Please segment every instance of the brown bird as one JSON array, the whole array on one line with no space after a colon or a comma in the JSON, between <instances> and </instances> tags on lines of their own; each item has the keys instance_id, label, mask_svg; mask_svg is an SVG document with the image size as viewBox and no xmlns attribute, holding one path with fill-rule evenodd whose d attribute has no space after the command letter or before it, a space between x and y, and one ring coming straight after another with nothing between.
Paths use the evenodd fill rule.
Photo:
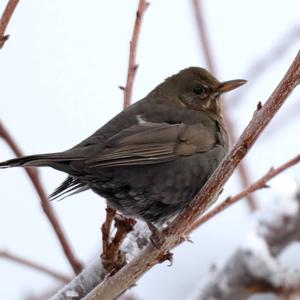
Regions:
<instances>
[{"instance_id":1,"label":"brown bird","mask_svg":"<svg viewBox=\"0 0 300 300\"><path fill-rule=\"evenodd\" d=\"M190 67L168 78L154 89L144 98L123 111L85 140L72 148L63 152L26 156L5 161L0 164L1 168L20 166L29 167L49 166L70 175L50 196L51 199L76 193L89 189L105 198L109 206L116 209L127 216L140 218L149 223L162 224L175 215L189 202L202 187L224 157L228 150L228 136L224 125L220 97L222 93L232 90L244 84L246 80L235 80L220 82L204 69L196 67Z\"/></svg>"}]
</instances>

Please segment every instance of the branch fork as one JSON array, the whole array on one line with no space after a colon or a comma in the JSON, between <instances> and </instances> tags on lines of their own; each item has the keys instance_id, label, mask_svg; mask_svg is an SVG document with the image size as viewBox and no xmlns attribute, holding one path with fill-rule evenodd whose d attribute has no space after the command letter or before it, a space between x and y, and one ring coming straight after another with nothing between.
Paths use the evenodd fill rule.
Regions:
<instances>
[{"instance_id":1,"label":"branch fork","mask_svg":"<svg viewBox=\"0 0 300 300\"><path fill-rule=\"evenodd\" d=\"M126 264L126 256L124 252L121 248L121 246L128 233L132 231L136 222L136 221L130 218L127 218L119 214L117 214L115 210L108 207L106 210L107 211L106 220L102 226L102 240L103 250L101 256L101 260L103 265L105 269L110 275L110 276L114 274ZM114 236L115 237L111 237L111 227L114 220L114 225L117 230Z\"/></svg>"}]
</instances>

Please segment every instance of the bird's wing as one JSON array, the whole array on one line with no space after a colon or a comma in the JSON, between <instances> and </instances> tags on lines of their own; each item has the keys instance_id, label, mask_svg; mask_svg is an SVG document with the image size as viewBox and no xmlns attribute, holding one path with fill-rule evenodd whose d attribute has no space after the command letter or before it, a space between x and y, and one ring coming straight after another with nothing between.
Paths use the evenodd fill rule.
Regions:
<instances>
[{"instance_id":1,"label":"bird's wing","mask_svg":"<svg viewBox=\"0 0 300 300\"><path fill-rule=\"evenodd\" d=\"M131 127L122 131L115 135L107 141L107 146L104 152L91 159L86 162L90 167L110 167L132 165L139 165L154 164L173 160L179 156L185 156L192 155L198 152L203 152L212 148L217 143L215 128L210 129L201 124L194 125L158 123L143 123Z\"/></svg>"}]
</instances>

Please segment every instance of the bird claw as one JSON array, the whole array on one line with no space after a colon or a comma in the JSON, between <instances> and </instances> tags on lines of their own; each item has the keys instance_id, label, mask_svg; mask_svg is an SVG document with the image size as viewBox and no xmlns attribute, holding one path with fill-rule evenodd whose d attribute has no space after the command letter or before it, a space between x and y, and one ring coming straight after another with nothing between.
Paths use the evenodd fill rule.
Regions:
<instances>
[{"instance_id":1,"label":"bird claw","mask_svg":"<svg viewBox=\"0 0 300 300\"><path fill-rule=\"evenodd\" d=\"M153 245L158 249L160 249L160 246L163 242L165 238L164 234L159 230L156 226L149 222L147 222L147 224L152 234L150 237L150 240ZM168 251L161 254L160 255L158 259L158 262L161 263L167 260L169 261L169 267L173 265L173 253L172 253L169 251Z\"/></svg>"},{"instance_id":2,"label":"bird claw","mask_svg":"<svg viewBox=\"0 0 300 300\"><path fill-rule=\"evenodd\" d=\"M170 268L173 264L173 253L172 253L168 251L164 253L159 257L159 263L161 263L167 260L169 261L168 267L169 266Z\"/></svg>"},{"instance_id":3,"label":"bird claw","mask_svg":"<svg viewBox=\"0 0 300 300\"><path fill-rule=\"evenodd\" d=\"M164 240L165 238L163 234L156 226L149 222L147 222L148 227L152 233L150 237L150 240L154 246L158 249L160 248L160 246Z\"/></svg>"},{"instance_id":4,"label":"bird claw","mask_svg":"<svg viewBox=\"0 0 300 300\"><path fill-rule=\"evenodd\" d=\"M193 243L193 242L190 238L190 237L184 234L180 236L180 241L183 242L188 242Z\"/></svg>"}]
</instances>

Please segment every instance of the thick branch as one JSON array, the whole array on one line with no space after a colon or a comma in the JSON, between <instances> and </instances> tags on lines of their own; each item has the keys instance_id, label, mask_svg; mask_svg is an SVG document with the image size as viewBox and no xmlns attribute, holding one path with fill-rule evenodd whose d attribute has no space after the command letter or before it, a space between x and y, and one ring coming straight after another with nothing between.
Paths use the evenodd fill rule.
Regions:
<instances>
[{"instance_id":1,"label":"thick branch","mask_svg":"<svg viewBox=\"0 0 300 300\"><path fill-rule=\"evenodd\" d=\"M218 214L233 204L245 197L249 194L254 192L260 189L268 187L267 182L282 172L300 162L300 155L297 156L279 167L275 169L271 168L271 170L255 182L239 193L234 196L229 197L219 205L200 218L191 225L187 231L187 233L192 231Z\"/></svg>"},{"instance_id":2,"label":"thick branch","mask_svg":"<svg viewBox=\"0 0 300 300\"><path fill-rule=\"evenodd\" d=\"M120 294L133 284L147 271L154 265L158 263L162 254L168 251L181 242L181 239L189 225L193 223L207 208L216 199L225 183L232 174L234 170L248 152L255 142L260 134L277 112L290 94L300 81L300 51L294 61L285 75L266 103L255 112L253 118L242 134L239 140L214 173L199 193L163 232L164 240L162 237L159 247L154 247L151 243L134 259L113 276L108 278L84 298L87 299L112 299Z\"/></svg>"},{"instance_id":3,"label":"thick branch","mask_svg":"<svg viewBox=\"0 0 300 300\"><path fill-rule=\"evenodd\" d=\"M144 0L140 0L139 2L138 9L136 14L136 18L133 31L132 38L130 42L130 49L128 67L127 80L126 85L124 89L124 109L128 107L130 105L131 101L133 85L136 72L138 66L136 63L136 54L138 42L138 40L141 29L142 20L145 12L149 4Z\"/></svg>"},{"instance_id":4,"label":"thick branch","mask_svg":"<svg viewBox=\"0 0 300 300\"><path fill-rule=\"evenodd\" d=\"M71 280L71 278L65 275L51 269L45 266L39 264L30 260L21 257L6 251L0 250L0 257L10 260L14 262L28 267L32 269L37 270L41 272L49 275L62 282L67 283Z\"/></svg>"},{"instance_id":5,"label":"thick branch","mask_svg":"<svg viewBox=\"0 0 300 300\"><path fill-rule=\"evenodd\" d=\"M0 50L9 37L9 35L4 35L6 29L10 20L19 1L20 0L9 0L5 9L1 17L0 22Z\"/></svg>"},{"instance_id":6,"label":"thick branch","mask_svg":"<svg viewBox=\"0 0 300 300\"><path fill-rule=\"evenodd\" d=\"M214 74L217 74L215 62L213 58L212 50L211 46L207 32L206 23L203 16L203 11L202 4L201 0L192 0L193 5L193 9L196 21L197 28L205 58L205 60L209 70ZM238 166L239 177L241 181L243 187L248 187L251 181L249 174L248 168L245 162L243 162ZM231 140L234 142L238 139L230 116L224 104L223 114L224 112L224 117ZM246 196L249 207L252 211L256 209L256 202L254 196L250 194Z\"/></svg>"},{"instance_id":7,"label":"thick branch","mask_svg":"<svg viewBox=\"0 0 300 300\"><path fill-rule=\"evenodd\" d=\"M49 202L45 191L39 176L37 170L30 168L26 168L25 170L35 189L39 197L41 206L51 225L54 231L67 258L75 273L78 274L82 268L81 264L75 256L68 241L60 223L57 217L55 212ZM5 127L1 121L0 123L0 135L3 139L9 146L17 157L24 155L13 138Z\"/></svg>"}]
</instances>

